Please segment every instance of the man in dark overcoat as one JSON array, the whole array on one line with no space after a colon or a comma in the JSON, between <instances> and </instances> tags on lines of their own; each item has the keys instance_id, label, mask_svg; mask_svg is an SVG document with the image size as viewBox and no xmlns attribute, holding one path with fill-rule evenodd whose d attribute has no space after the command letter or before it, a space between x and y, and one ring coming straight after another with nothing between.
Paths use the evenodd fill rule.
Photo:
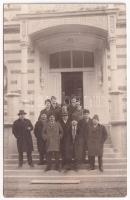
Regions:
<instances>
[{"instance_id":1,"label":"man in dark overcoat","mask_svg":"<svg viewBox=\"0 0 130 200\"><path fill-rule=\"evenodd\" d=\"M25 118L25 114L27 114L23 111L25 110L20 110L18 114L20 118L15 121L14 122L12 127L12 131L14 135L17 140L17 146L19 157L19 167L22 167L23 163L23 152L26 152L27 154L28 163L32 168L33 166L32 157L33 145L31 133L32 129L33 131L33 126L30 120Z\"/></svg>"},{"instance_id":2,"label":"man in dark overcoat","mask_svg":"<svg viewBox=\"0 0 130 200\"><path fill-rule=\"evenodd\" d=\"M88 139L89 125L90 127L92 123L92 119L90 117L90 111L88 109L84 109L83 112L83 119L81 119L78 123L78 128L80 133L84 138L82 146L83 148L83 162L86 162L86 152L88 149L87 145L88 141Z\"/></svg>"},{"instance_id":3,"label":"man in dark overcoat","mask_svg":"<svg viewBox=\"0 0 130 200\"><path fill-rule=\"evenodd\" d=\"M50 99L46 99L45 102L45 108L40 111L40 114L38 118L39 120L41 116L44 112L47 116L47 118L48 118L52 111L51 110L51 100Z\"/></svg>"},{"instance_id":4,"label":"man in dark overcoat","mask_svg":"<svg viewBox=\"0 0 130 200\"><path fill-rule=\"evenodd\" d=\"M55 116L55 120L58 121L61 119L61 107L57 102L57 98L54 96L52 96L51 99L51 114L52 112Z\"/></svg>"},{"instance_id":5,"label":"man in dark overcoat","mask_svg":"<svg viewBox=\"0 0 130 200\"><path fill-rule=\"evenodd\" d=\"M37 146L39 154L39 161L38 165L43 165L44 163L44 158L46 155L46 144L42 137L42 132L44 127L47 122L47 117L46 113L42 113L40 116L39 120L36 122L34 129L34 134L37 140Z\"/></svg>"},{"instance_id":6,"label":"man in dark overcoat","mask_svg":"<svg viewBox=\"0 0 130 200\"><path fill-rule=\"evenodd\" d=\"M65 152L66 136L67 136L71 121L70 123L70 121L68 117L68 112L63 112L62 115L62 117L60 121L61 126L63 130L63 136L61 140L61 153L62 161L62 165L63 167L66 163Z\"/></svg>"},{"instance_id":7,"label":"man in dark overcoat","mask_svg":"<svg viewBox=\"0 0 130 200\"><path fill-rule=\"evenodd\" d=\"M103 169L103 163L102 159L103 155L103 147L104 143L107 138L107 132L105 126L104 126L99 123L99 119L98 115L94 115L93 119L91 120L93 121L92 125L89 129L88 142L88 153L90 161L90 169L93 170L94 170L95 166L95 156L98 156L98 159L99 169L102 173Z\"/></svg>"},{"instance_id":8,"label":"man in dark overcoat","mask_svg":"<svg viewBox=\"0 0 130 200\"><path fill-rule=\"evenodd\" d=\"M72 119L71 126L69 126L69 129L66 135L65 148L65 152L66 164L67 162L66 166L66 170L72 169L77 170L79 169L79 165L81 164L83 155L83 150L82 146L84 138L80 133L78 127L78 121L77 123L76 119Z\"/></svg>"},{"instance_id":9,"label":"man in dark overcoat","mask_svg":"<svg viewBox=\"0 0 130 200\"><path fill-rule=\"evenodd\" d=\"M68 107L68 109L69 119L72 120L72 116L75 111L76 111L76 107L77 101L76 96L73 96L71 99L71 103Z\"/></svg>"}]
</instances>

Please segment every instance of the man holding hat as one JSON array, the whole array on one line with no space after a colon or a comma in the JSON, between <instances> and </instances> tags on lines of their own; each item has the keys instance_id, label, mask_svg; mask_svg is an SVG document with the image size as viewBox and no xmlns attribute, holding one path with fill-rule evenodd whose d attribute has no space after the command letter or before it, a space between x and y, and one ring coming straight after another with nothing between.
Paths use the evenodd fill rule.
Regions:
<instances>
[{"instance_id":1,"label":"man holding hat","mask_svg":"<svg viewBox=\"0 0 130 200\"><path fill-rule=\"evenodd\" d=\"M95 168L95 156L98 156L98 159L99 169L102 173L103 171L103 165L102 161L103 153L103 147L104 143L107 138L107 132L105 127L99 123L99 118L97 114L95 114L92 120L92 125L89 129L88 142L88 151L90 167L90 170L94 170Z\"/></svg>"},{"instance_id":2,"label":"man holding hat","mask_svg":"<svg viewBox=\"0 0 130 200\"><path fill-rule=\"evenodd\" d=\"M68 116L68 112L62 112L61 117L60 123L63 130L63 136L61 140L61 150L62 162L62 166L64 166L66 164L65 151L66 138L70 125L71 122L70 121Z\"/></svg>"},{"instance_id":3,"label":"man holding hat","mask_svg":"<svg viewBox=\"0 0 130 200\"><path fill-rule=\"evenodd\" d=\"M13 134L17 140L17 147L19 155L19 167L22 167L23 163L23 152L26 152L27 154L28 164L31 166L29 167L33 167L32 157L33 145L31 133L32 129L33 131L33 126L30 120L29 119L25 119L26 112L23 111L25 110L20 110L18 114L19 117L20 118L15 121L14 121L12 129Z\"/></svg>"}]
</instances>

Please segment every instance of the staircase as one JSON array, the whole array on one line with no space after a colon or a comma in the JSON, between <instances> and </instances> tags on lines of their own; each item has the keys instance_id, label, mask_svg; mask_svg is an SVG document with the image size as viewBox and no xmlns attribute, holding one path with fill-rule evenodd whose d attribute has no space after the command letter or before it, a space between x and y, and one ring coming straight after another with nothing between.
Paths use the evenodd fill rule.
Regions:
<instances>
[{"instance_id":1,"label":"staircase","mask_svg":"<svg viewBox=\"0 0 130 200\"><path fill-rule=\"evenodd\" d=\"M35 165L34 168L30 168L27 163L26 154L24 155L24 159L25 163L22 168L23 169L18 169L18 154L10 154L4 158L4 196L7 197L122 197L126 196L127 190L126 192L127 182L127 162L126 158L117 153L115 153L112 147L110 139L108 138L104 146L104 155L103 159L104 167L104 173L99 172L98 168L97 159L96 162L96 169L92 171L88 171L88 164L83 164L78 172L70 171L64 174L64 171L58 172L53 170L46 172L44 172L46 165L41 166L37 165L38 161L38 154L37 150L36 139L33 137L34 145L33 160ZM80 184L32 184L31 181L40 180L50 180L48 181L60 180L64 181L68 180L80 180Z\"/></svg>"}]
</instances>

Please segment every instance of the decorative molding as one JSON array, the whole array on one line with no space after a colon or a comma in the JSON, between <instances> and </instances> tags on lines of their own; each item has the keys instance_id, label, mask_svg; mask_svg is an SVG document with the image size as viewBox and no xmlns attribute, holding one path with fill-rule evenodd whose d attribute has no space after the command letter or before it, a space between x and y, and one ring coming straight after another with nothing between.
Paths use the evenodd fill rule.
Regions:
<instances>
[{"instance_id":1,"label":"decorative molding","mask_svg":"<svg viewBox=\"0 0 130 200\"><path fill-rule=\"evenodd\" d=\"M28 59L27 62L30 63L34 63L35 60L33 59Z\"/></svg>"},{"instance_id":2,"label":"decorative molding","mask_svg":"<svg viewBox=\"0 0 130 200\"><path fill-rule=\"evenodd\" d=\"M14 54L21 53L21 50L4 50L4 54Z\"/></svg>"},{"instance_id":3,"label":"decorative molding","mask_svg":"<svg viewBox=\"0 0 130 200\"><path fill-rule=\"evenodd\" d=\"M20 40L6 40L5 39L4 44L16 43L20 43Z\"/></svg>"},{"instance_id":4,"label":"decorative molding","mask_svg":"<svg viewBox=\"0 0 130 200\"><path fill-rule=\"evenodd\" d=\"M34 80L28 80L28 84L34 84Z\"/></svg>"},{"instance_id":5,"label":"decorative molding","mask_svg":"<svg viewBox=\"0 0 130 200\"><path fill-rule=\"evenodd\" d=\"M119 86L118 89L124 91L128 90L127 89L127 86Z\"/></svg>"},{"instance_id":6,"label":"decorative molding","mask_svg":"<svg viewBox=\"0 0 130 200\"><path fill-rule=\"evenodd\" d=\"M126 54L119 54L118 53L117 58L126 58L127 57Z\"/></svg>"},{"instance_id":7,"label":"decorative molding","mask_svg":"<svg viewBox=\"0 0 130 200\"><path fill-rule=\"evenodd\" d=\"M116 14L118 10L118 9L115 8L111 9L102 9L104 8L100 9L89 9L89 8L82 11L78 10L73 11L69 11L57 12L53 10L53 12L44 13L38 12L40 13L24 14L19 14L15 15L20 19L22 20L29 19L35 19L39 20L37 19L50 18L54 18L65 17L82 16L98 16L96 15L103 16L101 15L106 16L108 14Z\"/></svg>"},{"instance_id":8,"label":"decorative molding","mask_svg":"<svg viewBox=\"0 0 130 200\"><path fill-rule=\"evenodd\" d=\"M12 63L21 63L21 60L8 60L7 62L11 64Z\"/></svg>"},{"instance_id":9,"label":"decorative molding","mask_svg":"<svg viewBox=\"0 0 130 200\"><path fill-rule=\"evenodd\" d=\"M28 90L27 93L30 94L34 94L34 90Z\"/></svg>"},{"instance_id":10,"label":"decorative molding","mask_svg":"<svg viewBox=\"0 0 130 200\"><path fill-rule=\"evenodd\" d=\"M123 45L116 45L116 48L127 48L127 45L121 44Z\"/></svg>"},{"instance_id":11,"label":"decorative molding","mask_svg":"<svg viewBox=\"0 0 130 200\"><path fill-rule=\"evenodd\" d=\"M18 24L14 24L12 25L4 25L4 31L3 29L4 34L15 34L20 33L20 25Z\"/></svg>"},{"instance_id":12,"label":"decorative molding","mask_svg":"<svg viewBox=\"0 0 130 200\"><path fill-rule=\"evenodd\" d=\"M125 38L125 40L127 36L125 35L127 34L124 34L120 35L116 35L117 38Z\"/></svg>"},{"instance_id":13,"label":"decorative molding","mask_svg":"<svg viewBox=\"0 0 130 200\"><path fill-rule=\"evenodd\" d=\"M13 74L20 74L21 72L21 70L16 70L18 69L14 70L9 71Z\"/></svg>"},{"instance_id":14,"label":"decorative molding","mask_svg":"<svg viewBox=\"0 0 130 200\"><path fill-rule=\"evenodd\" d=\"M34 69L28 69L28 71L26 72L30 73L34 73L35 72Z\"/></svg>"},{"instance_id":15,"label":"decorative molding","mask_svg":"<svg viewBox=\"0 0 130 200\"><path fill-rule=\"evenodd\" d=\"M117 68L120 69L126 69L127 66L125 65L117 65Z\"/></svg>"}]
</instances>

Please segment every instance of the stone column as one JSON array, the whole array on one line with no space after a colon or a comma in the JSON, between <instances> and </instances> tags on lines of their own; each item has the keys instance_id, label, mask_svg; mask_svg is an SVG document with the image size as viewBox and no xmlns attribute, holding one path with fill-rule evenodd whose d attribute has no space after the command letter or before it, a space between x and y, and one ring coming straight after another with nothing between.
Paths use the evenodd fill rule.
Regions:
<instances>
[{"instance_id":1,"label":"stone column","mask_svg":"<svg viewBox=\"0 0 130 200\"><path fill-rule=\"evenodd\" d=\"M28 27L27 20L26 22L25 20L21 22L20 30L21 30L20 34L21 38L21 109L24 109L28 114L28 107L29 101L27 96L28 96L28 67L28 54L29 44L28 29L27 31Z\"/></svg>"},{"instance_id":2,"label":"stone column","mask_svg":"<svg viewBox=\"0 0 130 200\"><path fill-rule=\"evenodd\" d=\"M111 125L111 137L112 141L115 151L116 151L122 154L123 152L124 146L125 145L121 142L124 141L125 133L125 131L123 123L122 100L121 102L122 97L122 93L118 90L118 81L119 79L117 65L116 42L116 13L114 14L110 14L108 17L108 24L109 36L108 40L109 42L110 52L111 78L111 89L110 93L111 99L111 107L110 111Z\"/></svg>"}]
</instances>

